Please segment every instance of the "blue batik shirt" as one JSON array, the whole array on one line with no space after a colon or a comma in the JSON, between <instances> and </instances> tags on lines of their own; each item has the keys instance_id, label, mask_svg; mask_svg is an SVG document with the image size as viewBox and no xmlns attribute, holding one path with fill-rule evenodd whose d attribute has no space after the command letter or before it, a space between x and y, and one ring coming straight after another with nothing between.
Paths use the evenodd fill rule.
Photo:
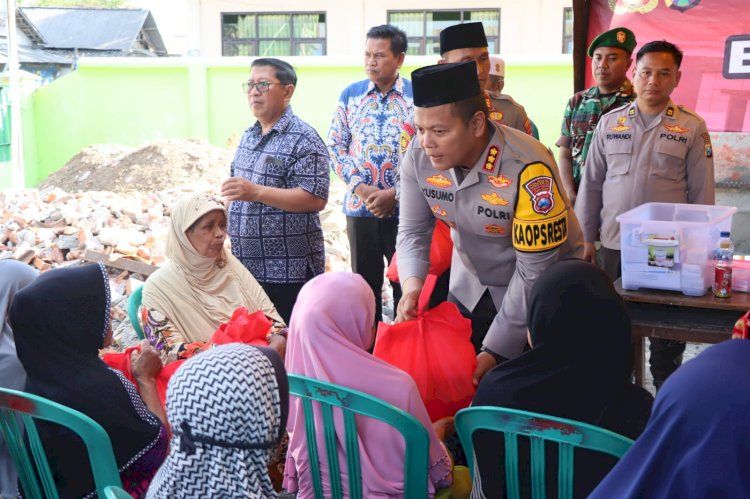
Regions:
<instances>
[{"instance_id":1,"label":"blue batik shirt","mask_svg":"<svg viewBox=\"0 0 750 499\"><path fill-rule=\"evenodd\" d=\"M292 213L257 202L234 201L230 204L228 232L231 242L233 254L242 262L259 282L276 283L302 283L308 281L308 268L313 275L323 274L325 265L323 233L318 212L306 213ZM264 136L259 122L245 131L232 162L230 175L244 178L259 185L288 189L298 187L327 201L329 188L328 154L322 139L312 127L293 114L289 106L277 123Z\"/></svg>"},{"instance_id":2,"label":"blue batik shirt","mask_svg":"<svg viewBox=\"0 0 750 499\"><path fill-rule=\"evenodd\" d=\"M330 154L331 168L348 186L342 209L347 216L362 217L373 217L360 197L354 194L354 189L361 183L383 189L395 187L399 156L399 144L403 124L413 111L413 96L411 82L399 76L391 89L383 95L371 80L364 80L348 86L341 94L330 128L327 144ZM389 219L399 217L397 209Z\"/></svg>"}]
</instances>

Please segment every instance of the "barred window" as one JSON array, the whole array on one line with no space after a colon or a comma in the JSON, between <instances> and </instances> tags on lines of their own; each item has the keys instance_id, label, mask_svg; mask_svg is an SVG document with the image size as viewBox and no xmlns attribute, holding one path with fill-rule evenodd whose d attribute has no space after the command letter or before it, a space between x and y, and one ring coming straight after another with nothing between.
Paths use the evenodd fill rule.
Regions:
<instances>
[{"instance_id":1,"label":"barred window","mask_svg":"<svg viewBox=\"0 0 750 499\"><path fill-rule=\"evenodd\" d=\"M222 56L257 56L261 57L280 56L317 56L326 54L326 14L322 12L305 12L301 13L221 13L222 29Z\"/></svg>"},{"instance_id":2,"label":"barred window","mask_svg":"<svg viewBox=\"0 0 750 499\"><path fill-rule=\"evenodd\" d=\"M440 31L451 25L467 22L482 22L488 42L489 53L500 53L500 9L489 9L485 10L473 9L463 9L465 10L407 11L388 11L388 23L398 27L406 32L409 46L407 53L413 55L440 55Z\"/></svg>"},{"instance_id":3,"label":"barred window","mask_svg":"<svg viewBox=\"0 0 750 499\"><path fill-rule=\"evenodd\" d=\"M563 10L562 51L563 54L568 54L573 52L573 39L574 35L573 28L573 9L570 7L565 7Z\"/></svg>"}]
</instances>

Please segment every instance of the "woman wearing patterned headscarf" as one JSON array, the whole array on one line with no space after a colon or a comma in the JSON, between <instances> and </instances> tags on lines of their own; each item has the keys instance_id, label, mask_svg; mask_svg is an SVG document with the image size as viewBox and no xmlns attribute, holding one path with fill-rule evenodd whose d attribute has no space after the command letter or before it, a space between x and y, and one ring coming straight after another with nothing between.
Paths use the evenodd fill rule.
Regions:
<instances>
[{"instance_id":1,"label":"woman wearing patterned headscarf","mask_svg":"<svg viewBox=\"0 0 750 499\"><path fill-rule=\"evenodd\" d=\"M162 423L149 409L159 412L160 408L153 378L141 382L140 368L135 360L133 370L141 391L148 400L148 408L134 387L120 372L110 369L98 356L98 350L111 341L109 277L101 263L82 266L50 270L16 294L10 309L10 321L14 331L18 356L27 374L26 391L43 397L84 413L100 424L109 435L124 488L136 496L144 491L165 456L168 440ZM61 497L94 496L95 491L85 446L75 433L56 424L39 422L37 427ZM150 352L158 363L156 352Z\"/></svg>"},{"instance_id":2,"label":"woman wearing patterned headscarf","mask_svg":"<svg viewBox=\"0 0 750 499\"><path fill-rule=\"evenodd\" d=\"M281 332L285 324L261 286L244 266L225 246L227 214L223 205L207 194L193 193L178 198L172 211L166 249L170 261L148 278L144 286L142 315L144 333L166 362L186 357L196 349L192 342L208 342L218 327L227 322L238 307L244 307L251 313L261 310L274 324L270 333ZM280 335L273 335L270 339L272 347L282 353L285 342Z\"/></svg>"},{"instance_id":3,"label":"woman wearing patterned headscarf","mask_svg":"<svg viewBox=\"0 0 750 499\"><path fill-rule=\"evenodd\" d=\"M287 377L282 361L274 350L239 344L229 344L216 347L188 360L170 379L167 394L167 415L173 430L170 455L159 470L148 491L147 498L208 498L218 497L273 498L277 497L268 474L268 463L284 431L288 410L289 397Z\"/></svg>"},{"instance_id":4,"label":"woman wearing patterned headscarf","mask_svg":"<svg viewBox=\"0 0 750 499\"><path fill-rule=\"evenodd\" d=\"M13 298L16 293L31 282L38 275L37 271L28 265L14 260L1 260L0 266L0 387L18 390L23 390L25 386L26 375L17 357L13 333L7 320L8 312ZM17 474L1 434L0 435L0 497L12 497L16 495L17 487Z\"/></svg>"},{"instance_id":5,"label":"woman wearing patterned headscarf","mask_svg":"<svg viewBox=\"0 0 750 499\"><path fill-rule=\"evenodd\" d=\"M286 363L289 372L340 385L372 395L412 415L424 425L430 438L429 455L429 492L431 498L437 489L449 486L452 481L451 461L432 424L414 381L408 374L367 353L375 338L375 300L372 290L360 275L348 272L334 272L320 275L311 280L302 288L292 314ZM371 418L362 418L357 420L363 497L403 497L405 442L400 433L385 423ZM290 439L285 470L285 489L298 492L298 498L305 499L314 497L305 433L305 423L301 400L296 398L291 402L288 429ZM321 473L325 496L330 496L327 461L321 457ZM340 452L341 478L344 495L348 495L346 457ZM320 432L317 436L319 450L327 447ZM316 412L316 427L321 428L320 414ZM340 450L345 447L342 435L338 435Z\"/></svg>"}]
</instances>

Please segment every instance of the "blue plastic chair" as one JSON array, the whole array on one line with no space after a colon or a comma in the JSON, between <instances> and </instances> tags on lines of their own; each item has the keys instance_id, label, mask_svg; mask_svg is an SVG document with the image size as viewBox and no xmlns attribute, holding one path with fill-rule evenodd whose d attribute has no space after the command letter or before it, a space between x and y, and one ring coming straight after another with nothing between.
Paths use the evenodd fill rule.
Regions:
<instances>
[{"instance_id":1,"label":"blue plastic chair","mask_svg":"<svg viewBox=\"0 0 750 499\"><path fill-rule=\"evenodd\" d=\"M476 430L489 430L503 433L505 450L505 478L507 497L511 499L520 498L518 448L518 435L529 437L531 452L531 473L532 495L535 499L544 499L546 495L545 450L545 441L557 442L559 454L558 475L558 499L573 498L574 446L608 454L620 459L634 442L630 439L605 429L581 422L519 410L496 407L471 407L459 411L455 417L455 426L469 461L472 478L474 477L474 450L472 436Z\"/></svg>"},{"instance_id":2,"label":"blue plastic chair","mask_svg":"<svg viewBox=\"0 0 750 499\"><path fill-rule=\"evenodd\" d=\"M405 467L405 498L427 498L429 450L429 437L426 429L414 416L383 401L367 394L333 384L293 374L288 374L290 394L301 398L305 417L305 430L315 495L316 499L324 499L319 460L319 452L315 436L321 429L316 429L313 411L313 400L320 405L323 419L322 431L325 437L327 461L330 477L340 477L340 466L338 460L336 429L334 425L333 408L337 408L343 411L345 451L349 473L349 492L352 499L362 499L361 471L355 414L377 419L391 425L403 435L406 444ZM341 481L337 479L330 484L333 499L343 498Z\"/></svg>"},{"instance_id":3,"label":"blue plastic chair","mask_svg":"<svg viewBox=\"0 0 750 499\"><path fill-rule=\"evenodd\" d=\"M132 499L132 496L122 488L115 486L107 486L104 491L104 495L105 499Z\"/></svg>"},{"instance_id":4,"label":"blue plastic chair","mask_svg":"<svg viewBox=\"0 0 750 499\"><path fill-rule=\"evenodd\" d=\"M95 421L81 412L38 396L10 389L0 388L0 428L18 472L21 489L25 497L54 499L59 497L54 481L34 420L39 419L59 424L71 430L80 436L87 449L96 489L100 497L104 497L104 489L109 486L122 486L110 439L105 430ZM21 418L23 424L19 425L17 415ZM24 428L28 438L24 439Z\"/></svg>"},{"instance_id":5,"label":"blue plastic chair","mask_svg":"<svg viewBox=\"0 0 750 499\"><path fill-rule=\"evenodd\" d=\"M132 291L128 301L128 316L134 329L138 339L144 339L144 334L140 324L138 313L138 310L142 301L143 286L140 286Z\"/></svg>"}]
</instances>

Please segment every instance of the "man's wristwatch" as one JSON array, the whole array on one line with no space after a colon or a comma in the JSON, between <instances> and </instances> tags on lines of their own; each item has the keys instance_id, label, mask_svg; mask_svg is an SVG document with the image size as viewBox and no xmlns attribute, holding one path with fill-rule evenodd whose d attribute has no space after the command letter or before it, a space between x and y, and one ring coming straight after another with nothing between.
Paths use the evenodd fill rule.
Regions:
<instances>
[{"instance_id":1,"label":"man's wristwatch","mask_svg":"<svg viewBox=\"0 0 750 499\"><path fill-rule=\"evenodd\" d=\"M491 355L495 360L497 364L500 364L504 362L508 359L494 352L488 348L484 346L480 347L480 352L485 352Z\"/></svg>"}]
</instances>

